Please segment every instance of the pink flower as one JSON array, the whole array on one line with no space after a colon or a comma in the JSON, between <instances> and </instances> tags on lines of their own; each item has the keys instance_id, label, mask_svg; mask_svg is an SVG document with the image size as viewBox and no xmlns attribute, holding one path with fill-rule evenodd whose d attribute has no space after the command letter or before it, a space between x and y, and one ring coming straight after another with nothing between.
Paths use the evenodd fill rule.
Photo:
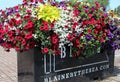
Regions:
<instances>
[{"instance_id":1,"label":"pink flower","mask_svg":"<svg viewBox=\"0 0 120 82\"><path fill-rule=\"evenodd\" d=\"M44 48L43 51L44 53L48 53L49 49L48 51L48 48Z\"/></svg>"},{"instance_id":2,"label":"pink flower","mask_svg":"<svg viewBox=\"0 0 120 82\"><path fill-rule=\"evenodd\" d=\"M89 18L93 17L92 16L92 14L88 14Z\"/></svg>"}]
</instances>

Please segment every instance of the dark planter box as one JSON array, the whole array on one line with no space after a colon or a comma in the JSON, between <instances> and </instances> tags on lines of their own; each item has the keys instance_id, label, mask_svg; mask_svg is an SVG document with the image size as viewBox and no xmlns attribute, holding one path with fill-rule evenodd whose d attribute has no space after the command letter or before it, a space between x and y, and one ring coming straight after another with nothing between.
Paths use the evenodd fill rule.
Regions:
<instances>
[{"instance_id":1,"label":"dark planter box","mask_svg":"<svg viewBox=\"0 0 120 82\"><path fill-rule=\"evenodd\" d=\"M35 48L28 51L22 53L18 52L18 82L66 82L77 82L81 81L79 79L83 77L87 77L91 79L98 78L102 78L103 75L102 75L105 71L112 72L114 68L114 51L110 50L107 51L107 53L100 53L90 57L83 60L80 60L71 56L70 51L69 53L70 49L68 47L66 50L66 54L62 54L62 56L46 55L42 55L40 52L39 48Z\"/></svg>"}]
</instances>

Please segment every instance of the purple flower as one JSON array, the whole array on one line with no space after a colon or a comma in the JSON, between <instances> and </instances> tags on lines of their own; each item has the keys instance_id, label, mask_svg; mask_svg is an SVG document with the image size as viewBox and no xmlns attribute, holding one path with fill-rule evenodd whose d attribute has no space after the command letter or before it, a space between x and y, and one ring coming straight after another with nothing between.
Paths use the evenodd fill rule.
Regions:
<instances>
[{"instance_id":1,"label":"purple flower","mask_svg":"<svg viewBox=\"0 0 120 82\"><path fill-rule=\"evenodd\" d=\"M104 7L102 7L103 11L106 11L106 8Z\"/></svg>"},{"instance_id":2,"label":"purple flower","mask_svg":"<svg viewBox=\"0 0 120 82\"><path fill-rule=\"evenodd\" d=\"M7 15L10 15L12 13L8 12L7 11Z\"/></svg>"},{"instance_id":3,"label":"purple flower","mask_svg":"<svg viewBox=\"0 0 120 82\"><path fill-rule=\"evenodd\" d=\"M85 36L87 40L89 40L93 38L93 35L88 34Z\"/></svg>"},{"instance_id":4,"label":"purple flower","mask_svg":"<svg viewBox=\"0 0 120 82\"><path fill-rule=\"evenodd\" d=\"M112 31L116 29L117 27L115 24L114 26L110 26L110 30L112 30Z\"/></svg>"},{"instance_id":5,"label":"purple flower","mask_svg":"<svg viewBox=\"0 0 120 82\"><path fill-rule=\"evenodd\" d=\"M65 1L63 1L59 3L58 6L59 7L61 7L66 8L66 5Z\"/></svg>"},{"instance_id":6,"label":"purple flower","mask_svg":"<svg viewBox=\"0 0 120 82\"><path fill-rule=\"evenodd\" d=\"M56 4L55 1L52 1L51 4L53 6L57 5Z\"/></svg>"},{"instance_id":7,"label":"purple flower","mask_svg":"<svg viewBox=\"0 0 120 82\"><path fill-rule=\"evenodd\" d=\"M86 9L90 8L88 6L84 6L85 10Z\"/></svg>"},{"instance_id":8,"label":"purple flower","mask_svg":"<svg viewBox=\"0 0 120 82\"><path fill-rule=\"evenodd\" d=\"M96 9L93 7L90 9L93 11Z\"/></svg>"},{"instance_id":9,"label":"purple flower","mask_svg":"<svg viewBox=\"0 0 120 82\"><path fill-rule=\"evenodd\" d=\"M120 35L120 30L119 30L115 32L116 35Z\"/></svg>"},{"instance_id":10,"label":"purple flower","mask_svg":"<svg viewBox=\"0 0 120 82\"><path fill-rule=\"evenodd\" d=\"M108 33L108 38L110 39L114 38L114 34L110 33Z\"/></svg>"},{"instance_id":11,"label":"purple flower","mask_svg":"<svg viewBox=\"0 0 120 82\"><path fill-rule=\"evenodd\" d=\"M115 42L110 45L114 48L112 49L118 49L120 47L118 43Z\"/></svg>"},{"instance_id":12,"label":"purple flower","mask_svg":"<svg viewBox=\"0 0 120 82\"><path fill-rule=\"evenodd\" d=\"M104 13L104 16L107 17L108 17L108 13Z\"/></svg>"}]
</instances>

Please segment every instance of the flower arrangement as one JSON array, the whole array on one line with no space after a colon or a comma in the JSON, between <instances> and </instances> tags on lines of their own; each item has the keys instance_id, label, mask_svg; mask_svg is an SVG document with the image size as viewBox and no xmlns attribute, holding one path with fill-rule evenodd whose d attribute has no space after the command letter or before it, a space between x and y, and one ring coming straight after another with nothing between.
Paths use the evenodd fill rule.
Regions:
<instances>
[{"instance_id":1,"label":"flower arrangement","mask_svg":"<svg viewBox=\"0 0 120 82\"><path fill-rule=\"evenodd\" d=\"M8 8L5 10L1 10L0 13L0 36L1 46L7 50L8 51L12 48L14 48L19 51L23 51L28 50L37 46L39 46L42 53L45 54L53 54L57 55L61 53L60 48L65 45L72 46L72 52L75 57L81 55L79 54L89 55L93 54L93 48L95 49L94 51L100 52L101 46L107 42L111 41L115 43L114 35L118 34L117 38L118 36L119 38L119 32L114 33L113 34L113 30L117 29L117 26L114 25L114 23L107 12L106 12L104 7L101 7L99 3L95 2L94 4L90 4L86 2L81 2L77 1L73 3L71 1L53 2L46 3L41 0L37 1L38 0L32 0L28 3L27 4L27 0L23 0L23 4L16 6L12 8ZM119 46L119 42L117 45Z\"/></svg>"}]
</instances>

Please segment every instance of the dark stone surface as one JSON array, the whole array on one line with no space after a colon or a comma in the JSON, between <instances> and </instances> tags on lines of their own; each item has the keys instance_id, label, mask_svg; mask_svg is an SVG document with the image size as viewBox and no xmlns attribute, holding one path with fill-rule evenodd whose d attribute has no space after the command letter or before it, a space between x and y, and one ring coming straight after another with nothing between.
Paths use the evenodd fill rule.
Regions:
<instances>
[{"instance_id":1,"label":"dark stone surface","mask_svg":"<svg viewBox=\"0 0 120 82\"><path fill-rule=\"evenodd\" d=\"M34 48L29 51L26 52L18 53L18 82L89 82L91 81L87 79L102 79L102 76L103 72L109 70L111 73L111 69L112 71L114 67L114 51L110 51L106 54L112 54L110 55L106 55L105 53L99 54L94 55L93 57L87 58L84 60L80 60L76 58L70 58L69 55L68 51L67 54L66 58L61 59L60 56L47 55L43 55L41 54L39 49L38 48ZM44 79L48 80L50 78L48 77L54 78L54 81L53 80L53 79L50 81L44 81ZM92 70L93 69L92 73L90 70ZM57 78L58 81L55 80ZM109 64L109 69L108 67ZM74 74L73 76L71 75ZM59 79L60 76L60 81ZM81 74L80 72L81 70ZM68 78L67 76L68 74ZM83 80L84 78L84 81Z\"/></svg>"},{"instance_id":2,"label":"dark stone surface","mask_svg":"<svg viewBox=\"0 0 120 82\"><path fill-rule=\"evenodd\" d=\"M17 67L18 73L18 82L35 82L34 79L34 49L31 49L31 50L23 52L18 52L17 55L17 61L18 69Z\"/></svg>"}]
</instances>

